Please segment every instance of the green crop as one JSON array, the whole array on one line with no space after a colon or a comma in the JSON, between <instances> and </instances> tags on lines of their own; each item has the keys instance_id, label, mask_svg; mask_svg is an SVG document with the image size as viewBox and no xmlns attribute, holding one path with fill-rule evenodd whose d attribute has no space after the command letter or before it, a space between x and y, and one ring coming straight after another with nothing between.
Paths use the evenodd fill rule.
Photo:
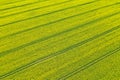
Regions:
<instances>
[{"instance_id":1,"label":"green crop","mask_svg":"<svg viewBox=\"0 0 120 80\"><path fill-rule=\"evenodd\" d=\"M0 80L120 80L120 22L120 0L1 0L0 3Z\"/></svg>"}]
</instances>

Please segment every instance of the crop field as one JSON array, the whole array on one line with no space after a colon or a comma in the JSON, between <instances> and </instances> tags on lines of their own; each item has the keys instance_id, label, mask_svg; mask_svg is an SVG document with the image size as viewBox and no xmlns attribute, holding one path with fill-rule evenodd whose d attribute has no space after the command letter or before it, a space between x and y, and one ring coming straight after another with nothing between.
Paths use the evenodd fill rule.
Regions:
<instances>
[{"instance_id":1,"label":"crop field","mask_svg":"<svg viewBox=\"0 0 120 80\"><path fill-rule=\"evenodd\" d=\"M0 80L120 80L120 0L0 0Z\"/></svg>"}]
</instances>

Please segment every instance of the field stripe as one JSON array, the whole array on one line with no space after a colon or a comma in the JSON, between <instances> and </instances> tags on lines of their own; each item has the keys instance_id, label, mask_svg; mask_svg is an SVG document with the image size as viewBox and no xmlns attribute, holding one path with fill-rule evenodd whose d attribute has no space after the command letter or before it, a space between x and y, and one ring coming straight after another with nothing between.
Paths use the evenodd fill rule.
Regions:
<instances>
[{"instance_id":1,"label":"field stripe","mask_svg":"<svg viewBox=\"0 0 120 80\"><path fill-rule=\"evenodd\" d=\"M57 33L47 37L40 39L42 38L39 39L28 43L17 47L9 50L4 51L0 53L0 57L8 54L14 52L23 48L29 46L33 44L37 44L36 43L44 41L48 39L59 35L73 30L77 29L81 27L84 27L86 25L97 22L97 21L102 20L109 17L119 14L120 14L120 12L115 12L117 13L114 13L110 15L97 19L86 23L75 27L64 31L62 32Z\"/></svg>"},{"instance_id":2,"label":"field stripe","mask_svg":"<svg viewBox=\"0 0 120 80\"><path fill-rule=\"evenodd\" d=\"M33 3L28 3L21 5L19 5L7 8L3 9L0 9L0 11L3 11L12 9L16 8L23 7L34 4L45 1L43 0L39 0L41 1L31 2ZM46 1L48 0L44 0ZM0 18L1 18L1 17L0 16Z\"/></svg>"},{"instance_id":3,"label":"field stripe","mask_svg":"<svg viewBox=\"0 0 120 80\"><path fill-rule=\"evenodd\" d=\"M41 17L46 15L51 14L62 11L75 7L85 5L93 2L87 2L89 3L85 3L75 6L69 7L58 10L49 12L50 13L47 13L35 16L28 18L16 21L12 22L6 24L0 25L0 27L6 27L8 25L20 22L25 21L31 19L38 18L36 17ZM55 5L66 3L64 2L56 4ZM67 2L69 2L68 0ZM53 6L52 4L51 6ZM73 0L71 0L71 1L72 1ZM49 7L50 7L50 6L49 5Z\"/></svg>"},{"instance_id":4,"label":"field stripe","mask_svg":"<svg viewBox=\"0 0 120 80\"><path fill-rule=\"evenodd\" d=\"M52 4L48 4L48 5L35 8L26 10L24 11L14 13L2 16L0 16L0 18L5 18L10 16L14 16L20 14L27 12L28 12L41 9L43 8L47 8L48 7L57 5L62 3L71 2L68 0L67 1L56 3ZM50 0L45 0L48 1ZM45 2L45 1L44 0L44 2Z\"/></svg>"},{"instance_id":5,"label":"field stripe","mask_svg":"<svg viewBox=\"0 0 120 80\"><path fill-rule=\"evenodd\" d=\"M23 0L19 0L15 1L2 4L0 4L0 6L3 6L11 4L18 2L21 2Z\"/></svg>"},{"instance_id":6,"label":"field stripe","mask_svg":"<svg viewBox=\"0 0 120 80\"><path fill-rule=\"evenodd\" d=\"M32 51L30 53L25 53L24 58L25 58L25 56L30 56L34 54L37 54L38 52L36 52L41 50L41 48L36 49L33 52ZM50 44L47 43L47 45L46 45L47 46L47 45L52 45L52 46L49 46L49 47L54 47L59 44L53 45L54 43L56 43L57 41L54 40L53 43ZM71 35L71 36L74 36L75 39L75 35L77 38L78 36L76 36L77 35L77 33L73 35ZM50 51L49 50L44 48L45 46L42 46L44 49ZM70 40L74 38L69 38L67 37L67 39L70 39ZM63 42L61 40L57 42ZM66 36L63 41L65 41ZM90 28L87 29L89 31ZM79 37L82 37L82 35L80 36ZM12 56L13 58L15 58L15 56L14 57ZM86 33L86 34L89 34L89 33ZM17 61L14 59L14 61ZM68 32L67 34L69 34ZM79 32L78 34L80 34ZM60 36L60 37L62 37ZM23 53L24 54L24 52ZM103 22L104 22L104 21ZM118 22L118 21L117 22ZM99 26L99 25L98 25ZM107 26L106 27L107 27ZM93 28L94 29L94 28ZM81 30L80 30L81 31ZM75 32L75 31L74 31ZM85 34L84 34L85 35ZM70 36L69 37L70 37ZM44 42L45 43L45 42ZM39 43L38 44L39 44ZM41 45L41 44L40 44ZM30 47L29 47L30 48ZM19 52L18 52L19 53ZM22 53L22 52L21 52ZM15 54L15 53L14 54ZM10 55L9 55L10 56ZM18 55L17 55L18 56ZM23 56L22 56L23 57ZM26 57L27 58L27 57ZM20 59L20 58L19 58ZM4 60L3 61L4 61Z\"/></svg>"},{"instance_id":7,"label":"field stripe","mask_svg":"<svg viewBox=\"0 0 120 80\"><path fill-rule=\"evenodd\" d=\"M120 12L115 12L117 13L114 13L110 15L97 19L86 23L82 25L77 26L71 29L65 30L67 31L60 32L56 34L46 37L41 39L42 38L39 39L28 43L15 48L1 52L0 55L0 57L8 54L12 52L14 52L25 47L32 45L32 44L36 44L36 43L44 41L48 39L59 35L73 30L76 29L81 28L79 27L84 27L86 25L97 22L97 21L102 20L109 17L119 14L120 14Z\"/></svg>"},{"instance_id":8,"label":"field stripe","mask_svg":"<svg viewBox=\"0 0 120 80\"><path fill-rule=\"evenodd\" d=\"M57 80L65 80L76 74L81 72L86 69L97 63L110 56L114 54L119 51L120 51L120 47L118 47L118 48L103 55L94 60L93 60L90 62L86 64L72 72Z\"/></svg>"},{"instance_id":9,"label":"field stripe","mask_svg":"<svg viewBox=\"0 0 120 80\"><path fill-rule=\"evenodd\" d=\"M27 52L20 52L20 53L23 53L24 54L24 58L27 58L29 56L29 57L32 57L32 55L39 53L38 54L41 53L41 50L43 50L41 49L43 47L45 50L49 51L50 49L45 49L43 45L42 47L36 50L36 49L35 50L28 53ZM53 45L55 43L55 39L54 41L53 44L49 44L47 43L48 46L50 47L55 47L55 45ZM68 39L71 39L68 41L73 40L75 37L74 38L68 38ZM18 53L19 54L19 52L14 53L13 55L16 55ZM76 38L80 37L80 36L76 36ZM11 53L9 56L12 55ZM14 57L12 56L13 58L15 58L15 56ZM89 34L89 33L86 33L86 34ZM37 43L41 45L40 43ZM59 45L58 43L56 45ZM52 45L52 46L49 46L49 45ZM30 60L32 61L33 59ZM106 25L105 27L107 27ZM103 29L104 27L102 27ZM82 40L84 40L83 38ZM61 40L59 42L61 42ZM48 54L50 54L50 52ZM14 61L16 61L15 59ZM90 28L88 29L89 30ZM66 33L69 34L69 33ZM82 34L85 35L85 34ZM72 35L75 36L75 35ZM7 58L7 57L4 57ZM82 37L82 35L81 36ZM93 36L91 35L91 36ZM29 48L30 49L30 47ZM55 52L56 50L54 52ZM44 54L44 52L43 53ZM17 55L17 56L19 56ZM23 56L22 57L23 58ZM20 60L20 58L19 59ZM28 58L28 59L30 59ZM109 20L109 19L108 19ZM104 22L104 21L103 22ZM117 21L118 22L118 21ZM99 26L99 25L98 26ZM97 27L97 26L96 26ZM94 29L94 28L93 28ZM80 30L81 31L81 30ZM74 31L75 32L75 31ZM89 31L90 32L90 31ZM77 35L77 34L76 35ZM61 37L61 36L60 36ZM81 39L80 40L81 40ZM79 41L79 40L78 40ZM77 42L77 41L76 41ZM45 42L44 42L45 43ZM64 43L64 42L63 42ZM75 43L75 42L74 42ZM60 43L61 44L61 43ZM73 43L72 43L73 44ZM68 45L69 46L69 45ZM57 46L56 46L57 47ZM38 48L38 47L37 47ZM46 54L45 54L46 55ZM44 56L44 55L43 55ZM26 56L26 57L25 57ZM8 58L9 58L9 57ZM34 58L35 59L35 58ZM4 61L4 60L3 60ZM21 61L22 62L22 61Z\"/></svg>"},{"instance_id":10,"label":"field stripe","mask_svg":"<svg viewBox=\"0 0 120 80\"><path fill-rule=\"evenodd\" d=\"M19 31L15 33L11 34L1 37L0 36L0 40L5 38L14 36L25 32L30 31L34 29L41 28L39 27L44 27L48 25L52 24L65 20L78 16L84 15L84 14L92 12L97 10L106 8L112 6L116 5L117 4L119 3L114 3L116 4L113 4L105 6L100 7L92 10L88 11L78 14L67 17L54 21L40 25L32 27L33 28L24 29L26 30Z\"/></svg>"},{"instance_id":11,"label":"field stripe","mask_svg":"<svg viewBox=\"0 0 120 80\"><path fill-rule=\"evenodd\" d=\"M39 64L36 64L35 66L33 66L34 68L31 67L31 68L28 69L18 73L14 75L17 75L18 76L19 74L26 74L24 72L28 72L29 73L29 70L32 70L30 71L31 72L31 71L35 71L36 69L33 69L36 68L37 66L40 66L41 64L44 64L46 61L41 63L40 65ZM54 68L53 69L49 71L49 70L46 72L45 73L42 73L40 77L44 76L46 74L48 73L55 69ZM96 47L99 46L100 44L97 45L96 46L92 47L92 49L99 48L99 47ZM53 58L52 59L56 59L59 60L60 58L58 59L57 58L61 56L57 56ZM111 33L107 35L105 35L105 36L103 35L104 37L108 37L108 35L111 36L110 34L111 34ZM112 39L113 40L114 38L120 35L118 35L108 40L111 40ZM47 60L47 63L50 63L49 60L51 61L51 59ZM53 78L50 77L50 78L48 77L48 79L54 80ZM69 56L70 54L69 54L70 52L65 53ZM72 59L69 59L70 61L68 61L69 63L70 64L70 62ZM78 63L81 62L81 60L77 61ZM61 69L61 68L59 68L60 66L58 67L59 69L56 70L59 71L59 69ZM59 74L56 74L56 72L55 72L55 75L53 74L54 76ZM111 45L115 43L113 41ZM63 72L64 70L67 70L62 67L63 68ZM67 56L66 57L64 56L64 58L68 58ZM61 66L64 66L65 67L64 65L61 64ZM72 65L67 65L68 67ZM114 32L112 32L112 34L114 34ZM73 68L75 63L73 64ZM107 47L108 45L104 47ZM83 48L83 46L80 47ZM78 51L80 48L78 48ZM77 55L73 53L74 55ZM96 42L95 44L98 43ZM116 30L115 32L117 32ZM66 61L65 63L67 63ZM57 65L56 63L55 65ZM44 67L45 65L43 65ZM48 66L49 68L50 66ZM55 80L57 80L56 78ZM105 42L105 41L102 41ZM88 48L91 49L91 48ZM73 52L72 50L71 51ZM65 54L62 54L65 55ZM62 57L61 57L62 60ZM61 72L58 72L61 73ZM107 42L107 43L109 43ZM110 44L109 45L110 46ZM53 61L53 62L55 62ZM93 42L92 42L93 43ZM102 43L101 43L102 44ZM84 45L85 46L85 45ZM75 49L76 49L76 48ZM78 54L79 54L79 53ZM81 56L82 57L82 56ZM76 62L76 61L75 61ZM72 64L72 63L71 63ZM54 64L53 64L54 65ZM53 66L54 67L54 66ZM79 67L79 66L78 66ZM34 73L34 72L33 72ZM40 73L39 74L40 74ZM50 75L51 76L51 75ZM46 76L47 77L47 76ZM53 76L52 76L53 77ZM43 79L44 80L44 79ZM45 79L46 80L46 79Z\"/></svg>"},{"instance_id":12,"label":"field stripe","mask_svg":"<svg viewBox=\"0 0 120 80\"><path fill-rule=\"evenodd\" d=\"M50 58L57 56L66 52L70 50L85 44L88 42L89 42L95 39L107 34L111 32L120 28L120 24L119 26L117 26L100 34L94 36L90 38L78 43L66 48L55 53L51 53L51 54L42 58L38 58L38 59L32 62L18 68L5 74L0 76L0 79L2 79L6 77L16 73L17 72L18 72L31 66L44 61Z\"/></svg>"},{"instance_id":13,"label":"field stripe","mask_svg":"<svg viewBox=\"0 0 120 80\"><path fill-rule=\"evenodd\" d=\"M4 16L0 16L0 18L5 18L10 16L14 16L20 14L27 12L34 11L35 10L39 10L43 8L49 8L47 7L57 6L61 4L72 2L74 0L68 1L70 0L67 0L62 2L51 4L49 6L49 4L46 6L35 8L28 10L16 13L10 14ZM33 17L34 17L34 16L33 15ZM27 19L27 18L26 17L26 19ZM24 19L23 18L23 20L24 20Z\"/></svg>"},{"instance_id":14,"label":"field stripe","mask_svg":"<svg viewBox=\"0 0 120 80\"><path fill-rule=\"evenodd\" d=\"M68 80L79 79L77 80L84 79L82 80L91 79L89 80L96 79L119 79L119 60L118 62L119 57L113 55L120 53L120 24L119 25L120 17L120 1L118 0L113 1L95 0L88 0L84 1L80 0L63 0L59 1L49 0L36 0L34 1L30 0L26 0L22 1L18 0L9 1L5 0L1 0L0 7L1 5L0 12L1 10L0 22L1 20L0 27L0 72L0 80L18 79L25 80L31 79L44 80ZM110 63L106 63L106 59L111 60ZM110 69L114 69L114 70L109 73ZM91 74L90 71L94 71ZM86 76L84 75L89 74Z\"/></svg>"}]
</instances>

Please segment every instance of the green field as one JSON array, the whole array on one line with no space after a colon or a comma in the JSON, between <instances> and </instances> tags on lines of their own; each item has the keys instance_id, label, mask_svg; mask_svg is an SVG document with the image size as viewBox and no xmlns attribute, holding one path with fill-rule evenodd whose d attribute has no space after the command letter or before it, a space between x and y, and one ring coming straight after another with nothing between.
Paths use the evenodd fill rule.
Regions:
<instances>
[{"instance_id":1,"label":"green field","mask_svg":"<svg viewBox=\"0 0 120 80\"><path fill-rule=\"evenodd\" d=\"M0 0L0 80L120 80L120 22L120 0Z\"/></svg>"}]
</instances>

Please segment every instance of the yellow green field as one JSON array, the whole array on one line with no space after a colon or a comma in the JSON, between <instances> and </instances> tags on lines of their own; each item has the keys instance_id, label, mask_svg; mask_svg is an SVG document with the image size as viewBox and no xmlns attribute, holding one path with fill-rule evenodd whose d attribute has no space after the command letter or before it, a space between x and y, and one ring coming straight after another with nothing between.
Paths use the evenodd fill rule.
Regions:
<instances>
[{"instance_id":1,"label":"yellow green field","mask_svg":"<svg viewBox=\"0 0 120 80\"><path fill-rule=\"evenodd\" d=\"M120 0L0 0L0 80L120 80Z\"/></svg>"}]
</instances>

